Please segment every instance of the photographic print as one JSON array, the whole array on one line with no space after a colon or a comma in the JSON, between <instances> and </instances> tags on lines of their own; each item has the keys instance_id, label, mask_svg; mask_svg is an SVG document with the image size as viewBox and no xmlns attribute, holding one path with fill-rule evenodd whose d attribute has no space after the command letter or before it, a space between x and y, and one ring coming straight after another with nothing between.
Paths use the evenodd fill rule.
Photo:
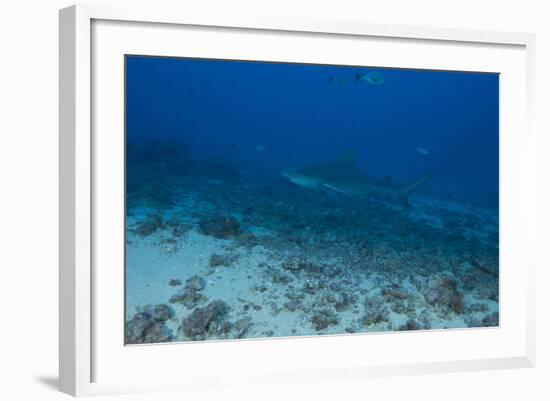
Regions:
<instances>
[{"instance_id":1,"label":"photographic print","mask_svg":"<svg viewBox=\"0 0 550 401\"><path fill-rule=\"evenodd\" d=\"M391 332L395 331L492 327L499 326L499 75L490 73L404 69L394 68L126 55L125 64L125 343L133 344Z\"/></svg>"}]
</instances>

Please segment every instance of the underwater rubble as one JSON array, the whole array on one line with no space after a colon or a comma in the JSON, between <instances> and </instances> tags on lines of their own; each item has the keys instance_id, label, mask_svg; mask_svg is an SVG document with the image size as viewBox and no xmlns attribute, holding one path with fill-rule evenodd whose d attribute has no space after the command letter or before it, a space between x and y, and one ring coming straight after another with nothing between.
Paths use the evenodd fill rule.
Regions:
<instances>
[{"instance_id":1,"label":"underwater rubble","mask_svg":"<svg viewBox=\"0 0 550 401\"><path fill-rule=\"evenodd\" d=\"M178 286L180 286L182 284L181 280L173 278L168 282L168 285L173 287Z\"/></svg>"},{"instance_id":2,"label":"underwater rubble","mask_svg":"<svg viewBox=\"0 0 550 401\"><path fill-rule=\"evenodd\" d=\"M151 182L164 183L165 177L145 174L133 178L131 199L128 203L127 242L127 276L133 281L133 270L150 272L147 279L137 276L128 296L134 309L127 310L126 343L133 344L159 342L396 331L475 327L494 327L499 325L498 215L495 211L446 203L417 195L411 201L416 205L409 210L384 199L348 199L339 201L307 191L297 190L285 181L249 174L242 169L224 174L218 169L229 169L224 163L193 160L183 147L174 151L187 156L187 168L182 164L177 180L159 187L162 194L148 199ZM143 294L164 294L157 307L141 306ZM224 181L222 186L212 182L212 176ZM132 157L143 157L134 149ZM163 162L172 163L167 155Z\"/></svg>"},{"instance_id":3,"label":"underwater rubble","mask_svg":"<svg viewBox=\"0 0 550 401\"><path fill-rule=\"evenodd\" d=\"M125 338L127 344L156 343L167 342L172 341L174 337L170 329L167 328L165 323L174 316L174 310L168 305L161 304L153 306L146 306L143 311L135 314L130 321L126 322Z\"/></svg>"},{"instance_id":4,"label":"underwater rubble","mask_svg":"<svg viewBox=\"0 0 550 401\"><path fill-rule=\"evenodd\" d=\"M154 213L156 214L151 215L139 222L135 224L133 229L136 234L143 237L145 236L149 236L156 232L164 227L164 223L163 219L162 214L158 213Z\"/></svg>"},{"instance_id":5,"label":"underwater rubble","mask_svg":"<svg viewBox=\"0 0 550 401\"><path fill-rule=\"evenodd\" d=\"M220 239L227 239L235 237L239 234L241 230L241 226L238 220L231 216L216 215L199 220L199 228L200 232L206 235L214 237Z\"/></svg>"},{"instance_id":6,"label":"underwater rubble","mask_svg":"<svg viewBox=\"0 0 550 401\"><path fill-rule=\"evenodd\" d=\"M210 303L206 306L202 308L197 308L187 317L183 319L180 329L185 336L193 340L202 340L206 338L206 336L219 337L228 333L231 327L231 325L226 318L230 307L223 301L218 300Z\"/></svg>"},{"instance_id":7,"label":"underwater rubble","mask_svg":"<svg viewBox=\"0 0 550 401\"><path fill-rule=\"evenodd\" d=\"M230 266L238 259L238 255L222 255L215 253L214 253L210 256L209 265L211 267L218 267L222 266L226 267Z\"/></svg>"},{"instance_id":8,"label":"underwater rubble","mask_svg":"<svg viewBox=\"0 0 550 401\"><path fill-rule=\"evenodd\" d=\"M183 319L179 330L184 337L194 341L207 339L239 338L243 338L246 333L253 323L250 317L242 318L235 322L231 322L228 318L228 313L231 308L228 304L220 300L216 300L201 308L197 308L187 317Z\"/></svg>"},{"instance_id":9,"label":"underwater rubble","mask_svg":"<svg viewBox=\"0 0 550 401\"><path fill-rule=\"evenodd\" d=\"M184 305L186 308L191 309L204 302L207 301L208 298L200 292L206 287L206 281L201 277L195 275L186 280L185 287L178 293L174 295L170 298L169 302L173 304L178 303Z\"/></svg>"}]
</instances>

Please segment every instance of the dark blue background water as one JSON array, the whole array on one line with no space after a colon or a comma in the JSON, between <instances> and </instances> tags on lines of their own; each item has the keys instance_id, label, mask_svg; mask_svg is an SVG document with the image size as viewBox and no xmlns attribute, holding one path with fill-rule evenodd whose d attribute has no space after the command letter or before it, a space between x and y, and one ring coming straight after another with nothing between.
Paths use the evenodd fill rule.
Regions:
<instances>
[{"instance_id":1,"label":"dark blue background water","mask_svg":"<svg viewBox=\"0 0 550 401\"><path fill-rule=\"evenodd\" d=\"M352 147L358 151L358 165L369 175L393 176L396 181L404 181L435 170L434 178L421 190L437 196L493 207L498 205L498 75L492 74L313 65L145 57L129 56L126 61L126 105L127 141L137 143L151 139L181 140L190 146L193 157L219 157L231 160L237 165L276 175L282 168L310 162L330 160ZM354 74L379 71L385 80L385 84L375 85L355 81ZM330 81L330 77L343 78L347 84L341 85ZM416 152L417 146L429 150L428 156Z\"/></svg>"}]
</instances>

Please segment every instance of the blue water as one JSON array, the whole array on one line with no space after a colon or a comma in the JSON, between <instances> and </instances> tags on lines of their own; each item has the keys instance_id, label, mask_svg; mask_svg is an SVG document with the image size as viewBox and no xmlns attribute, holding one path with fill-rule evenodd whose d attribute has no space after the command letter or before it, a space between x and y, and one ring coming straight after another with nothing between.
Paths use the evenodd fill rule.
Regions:
<instances>
[{"instance_id":1,"label":"blue water","mask_svg":"<svg viewBox=\"0 0 550 401\"><path fill-rule=\"evenodd\" d=\"M436 174L422 190L440 197L491 207L498 207L498 74L393 69L255 62L141 57L133 56L126 59L126 133L128 141L137 142L149 139L184 141L196 157L219 157L270 172L276 172L291 165L327 160L349 149L357 149L359 166L369 175L390 176L400 182L432 171ZM362 74L378 70L386 81L381 85L371 85L362 81L356 84L354 74ZM330 77L343 78L346 84L330 83ZM429 155L418 154L416 147L428 149ZM257 146L266 147L265 151L256 151Z\"/></svg>"},{"instance_id":2,"label":"blue water","mask_svg":"<svg viewBox=\"0 0 550 401\"><path fill-rule=\"evenodd\" d=\"M126 319L125 338L127 344L234 339L499 326L499 239L498 216L499 180L499 79L498 74L239 61L126 56L126 218L125 281Z\"/></svg>"}]
</instances>

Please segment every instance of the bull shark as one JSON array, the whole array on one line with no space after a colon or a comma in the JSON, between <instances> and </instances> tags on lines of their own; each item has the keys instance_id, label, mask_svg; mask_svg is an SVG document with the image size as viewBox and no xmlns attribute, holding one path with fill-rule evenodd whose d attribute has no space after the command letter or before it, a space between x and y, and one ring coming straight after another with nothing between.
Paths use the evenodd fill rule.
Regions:
<instances>
[{"instance_id":1,"label":"bull shark","mask_svg":"<svg viewBox=\"0 0 550 401\"><path fill-rule=\"evenodd\" d=\"M295 184L302 187L318 191L332 191L349 196L368 196L373 195L396 196L403 205L408 207L409 203L408 199L410 194L431 178L432 173L427 174L409 183L402 185L393 185L391 177L381 178L370 177L360 172L356 167L356 150L349 150L332 162L315 164L298 167L290 167L281 171L281 174Z\"/></svg>"}]
</instances>

